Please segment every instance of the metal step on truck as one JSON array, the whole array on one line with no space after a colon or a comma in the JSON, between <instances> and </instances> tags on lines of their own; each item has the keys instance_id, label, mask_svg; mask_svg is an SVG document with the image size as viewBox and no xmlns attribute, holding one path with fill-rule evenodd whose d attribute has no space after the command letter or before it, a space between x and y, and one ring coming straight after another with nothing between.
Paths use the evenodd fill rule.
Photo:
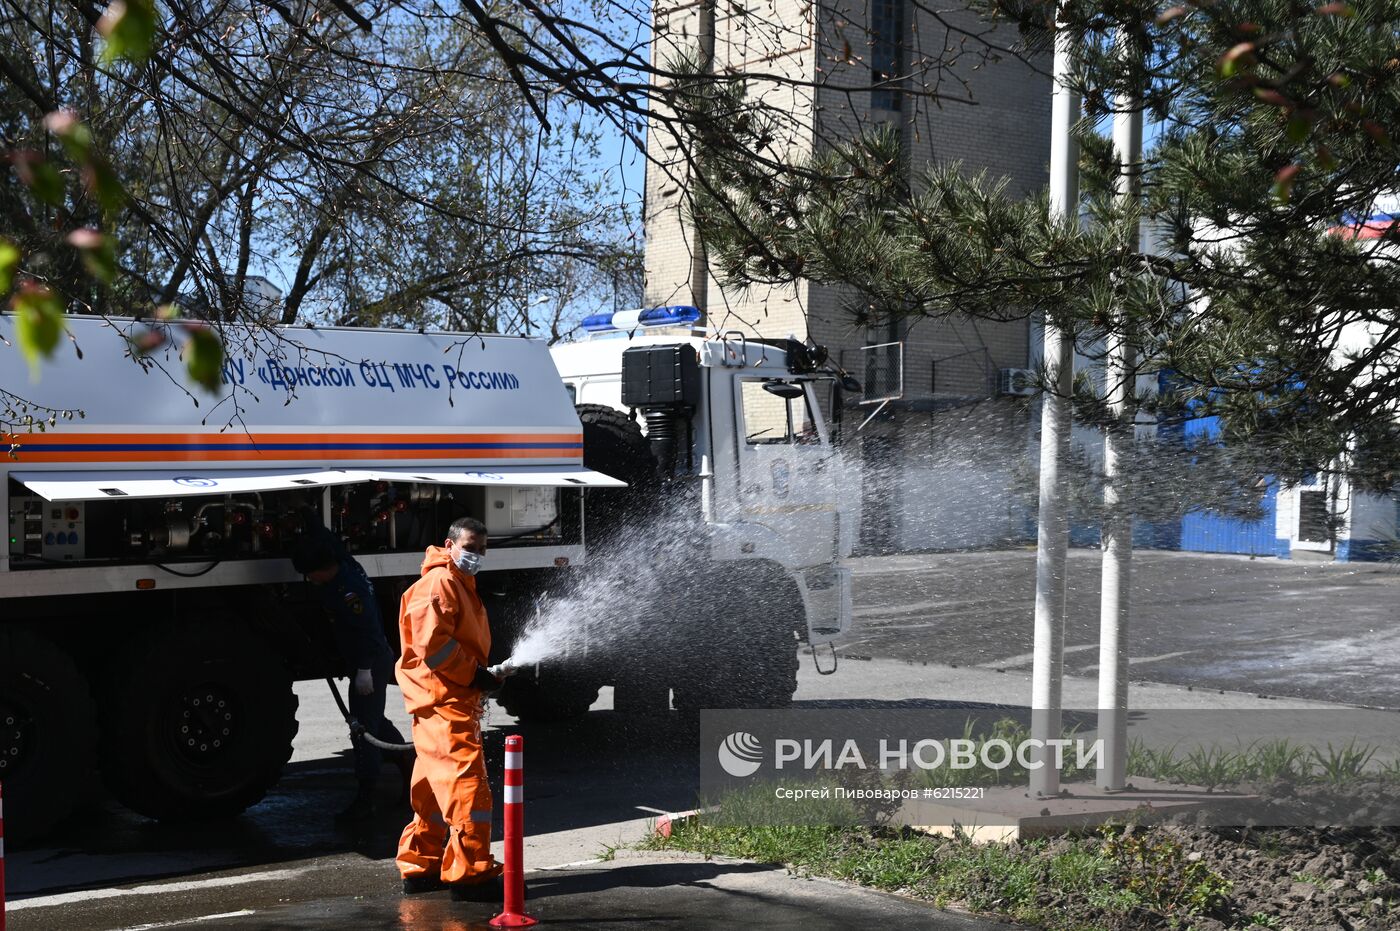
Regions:
<instances>
[{"instance_id":1,"label":"metal step on truck","mask_svg":"<svg viewBox=\"0 0 1400 931\"><path fill-rule=\"evenodd\" d=\"M543 596L586 589L590 572L607 567L607 537L639 522L690 479L699 486L693 520L711 586L732 566L743 584L782 586L783 617L752 614L714 590L688 613L716 622L709 668L756 686L716 691L707 677L666 679L665 638L650 638L623 663L604 651L592 661L513 677L498 698L513 714L550 718L585 710L601 684L654 697L658 685L675 691L676 704L785 703L794 684L788 672L780 685L744 670L795 664L798 639L827 643L850 622L849 583L836 562L849 551L850 522L841 517L835 483L806 483L802 470L831 466L829 439L818 410L773 422L784 443L748 442L742 404L749 378L809 397L822 373L794 363L799 351L738 340L680 340L684 380L703 370L704 393L636 404L650 426L646 435L619 409L597 405L599 378L564 383L544 342L511 336L329 328L224 328L223 385L212 396L187 381L173 339L145 357L132 351L163 323L71 315L67 339L34 382L14 342L12 317L0 314L0 429L10 454L0 458L0 502L8 516L9 545L0 555L0 764L11 840L38 837L91 797L99 776L115 799L150 818L183 819L231 816L260 800L280 776L297 729L293 681L345 674L326 620L288 558L300 535L319 523L338 535L374 580L392 646L398 597L452 519L468 514L485 521L492 537L489 561L479 579L494 629L493 662L506 657ZM662 412L672 411L686 439L666 439ZM757 511L742 502L766 497L777 509ZM818 484L832 490L822 501L807 501ZM658 599L673 605L694 591Z\"/></svg>"}]
</instances>

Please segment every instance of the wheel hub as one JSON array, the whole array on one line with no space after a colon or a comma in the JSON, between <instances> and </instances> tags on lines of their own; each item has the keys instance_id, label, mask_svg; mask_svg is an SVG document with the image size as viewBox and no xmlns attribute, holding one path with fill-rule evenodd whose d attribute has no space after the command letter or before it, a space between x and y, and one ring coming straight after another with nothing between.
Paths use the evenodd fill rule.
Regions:
<instances>
[{"instance_id":1,"label":"wheel hub","mask_svg":"<svg viewBox=\"0 0 1400 931\"><path fill-rule=\"evenodd\" d=\"M30 719L19 707L0 698L0 780L13 775L24 760L31 736Z\"/></svg>"},{"instance_id":2,"label":"wheel hub","mask_svg":"<svg viewBox=\"0 0 1400 931\"><path fill-rule=\"evenodd\" d=\"M231 744L236 734L239 718L233 697L226 688L218 684L207 684L191 688L179 696L175 706L174 734L175 744L181 755L192 762L204 764L221 755Z\"/></svg>"}]
</instances>

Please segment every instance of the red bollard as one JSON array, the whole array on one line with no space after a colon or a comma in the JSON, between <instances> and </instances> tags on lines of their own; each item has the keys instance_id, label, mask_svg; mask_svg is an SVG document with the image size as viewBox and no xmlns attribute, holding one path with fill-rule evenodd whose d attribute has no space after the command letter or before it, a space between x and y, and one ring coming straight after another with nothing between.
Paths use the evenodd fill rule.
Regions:
<instances>
[{"instance_id":1,"label":"red bollard","mask_svg":"<svg viewBox=\"0 0 1400 931\"><path fill-rule=\"evenodd\" d=\"M3 783L0 783L0 931L4 931L6 922L5 914L6 908L4 858L4 830L3 807Z\"/></svg>"},{"instance_id":2,"label":"red bollard","mask_svg":"<svg viewBox=\"0 0 1400 931\"><path fill-rule=\"evenodd\" d=\"M503 818L504 822L504 903L502 912L490 920L490 926L500 928L521 928L536 925L538 920L524 913L523 822L523 772L522 761L523 737L511 735L506 738Z\"/></svg>"}]
</instances>

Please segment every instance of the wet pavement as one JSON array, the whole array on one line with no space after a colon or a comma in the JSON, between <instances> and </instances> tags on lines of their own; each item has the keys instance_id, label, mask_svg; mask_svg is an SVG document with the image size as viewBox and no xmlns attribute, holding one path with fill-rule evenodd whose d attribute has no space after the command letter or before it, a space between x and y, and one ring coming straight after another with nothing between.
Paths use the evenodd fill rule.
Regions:
<instances>
[{"instance_id":1,"label":"wet pavement","mask_svg":"<svg viewBox=\"0 0 1400 931\"><path fill-rule=\"evenodd\" d=\"M1383 707L1400 707L1400 566L1370 563L1344 564L1139 550L1134 555L1130 634L1131 679ZM1031 550L880 557L855 561L855 628L841 651L847 655L1007 670L1029 670L1031 662L1035 556ZM1098 549L1070 551L1065 669L1069 675L1097 676L1101 560Z\"/></svg>"},{"instance_id":2,"label":"wet pavement","mask_svg":"<svg viewBox=\"0 0 1400 931\"><path fill-rule=\"evenodd\" d=\"M999 931L1010 926L932 908L924 903L832 882L798 878L781 869L721 858L707 859L690 855L626 853L611 861L581 864L528 875L527 911L548 927L600 929L667 928L715 929L742 926L809 931L866 927L915 927L938 931ZM13 915L12 928L79 931L122 927L141 930L174 927L258 929L434 929L438 931L485 931L498 906L451 902L445 892L404 898L382 864L341 856L308 862L274 872L220 874L198 883L149 884L116 896L72 900L61 909L23 909Z\"/></svg>"},{"instance_id":3,"label":"wet pavement","mask_svg":"<svg viewBox=\"0 0 1400 931\"><path fill-rule=\"evenodd\" d=\"M393 858L400 833L412 814L400 796L393 768L383 768L376 817L353 827L336 826L332 815L349 801L354 785L346 731L323 682L298 683L300 725L291 762L269 796L238 818L205 824L161 824L130 813L101 796L39 847L13 852L7 862L7 892L13 900L159 876L190 875L234 867L274 866L342 852L369 860ZM526 849L527 863L553 865L592 857L610 846L635 843L658 813L693 808L697 788L696 729L674 714L660 720L632 719L611 712L606 697L582 723L522 726L493 706L484 735L488 770L498 800L506 731L525 737L530 838ZM391 688L388 708L402 718L402 699Z\"/></svg>"}]
</instances>

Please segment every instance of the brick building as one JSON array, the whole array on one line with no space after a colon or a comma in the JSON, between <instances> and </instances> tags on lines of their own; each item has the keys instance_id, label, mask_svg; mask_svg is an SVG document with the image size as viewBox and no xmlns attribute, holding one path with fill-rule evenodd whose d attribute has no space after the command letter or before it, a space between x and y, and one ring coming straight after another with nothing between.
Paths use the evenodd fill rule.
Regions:
<instances>
[{"instance_id":1,"label":"brick building","mask_svg":"<svg viewBox=\"0 0 1400 931\"><path fill-rule=\"evenodd\" d=\"M1025 510L1013 490L1030 435L1028 413L1021 400L998 394L999 372L1028 366L1033 349L1030 323L953 319L859 329L850 322L851 295L833 287L806 282L733 294L719 288L685 218L687 176L682 142L661 119L653 119L648 136L645 224L645 305L688 304L700 307L710 328L773 337L793 336L823 344L858 378L880 378L866 369L866 358L889 363L902 354L903 395L856 435L869 407L845 411L845 442L866 463L862 536L867 550L957 548L1021 539L1026 532ZM658 0L654 8L653 57L660 66L697 52L718 73L744 74L748 93L785 117L786 142L794 159L878 124L899 132L912 178L932 163L962 162L966 169L1009 179L1013 191L1032 192L1047 184L1051 87L1043 61L1033 67L1007 53L993 60L983 50L1015 45L1015 30L991 30L970 12L938 11L902 0ZM903 348L871 353L861 347L900 342Z\"/></svg>"}]
</instances>

